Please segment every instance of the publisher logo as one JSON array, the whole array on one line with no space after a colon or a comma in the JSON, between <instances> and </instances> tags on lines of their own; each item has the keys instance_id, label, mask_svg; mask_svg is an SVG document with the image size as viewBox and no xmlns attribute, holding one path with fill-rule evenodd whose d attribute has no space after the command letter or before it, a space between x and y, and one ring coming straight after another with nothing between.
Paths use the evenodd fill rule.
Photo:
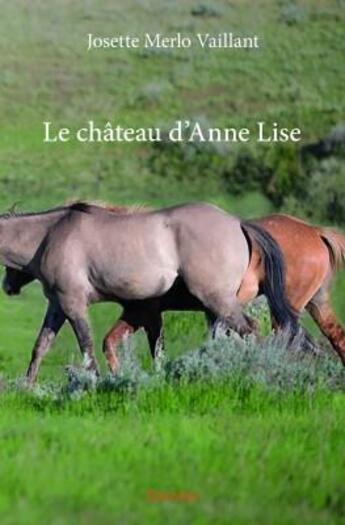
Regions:
<instances>
[{"instance_id":1,"label":"publisher logo","mask_svg":"<svg viewBox=\"0 0 345 525\"><path fill-rule=\"evenodd\" d=\"M194 503L200 499L199 493L192 491L167 491L152 489L147 489L147 500L151 503L173 502L184 503Z\"/></svg>"}]
</instances>

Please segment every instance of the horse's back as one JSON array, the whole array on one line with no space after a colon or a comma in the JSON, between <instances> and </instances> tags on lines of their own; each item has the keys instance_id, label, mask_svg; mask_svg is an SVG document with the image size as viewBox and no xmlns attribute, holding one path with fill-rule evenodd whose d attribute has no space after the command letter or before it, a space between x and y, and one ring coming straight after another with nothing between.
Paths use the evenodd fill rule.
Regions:
<instances>
[{"instance_id":1,"label":"horse's back","mask_svg":"<svg viewBox=\"0 0 345 525\"><path fill-rule=\"evenodd\" d=\"M104 294L130 299L138 299L162 295L170 288L178 275L183 277L189 289L200 299L205 295L204 290L209 294L223 290L230 295L238 289L249 262L249 250L247 241L242 231L240 220L212 206L204 204L191 204L182 206L136 214L117 214L95 207L76 209L57 226L53 233L49 248L54 257L50 257L50 266L47 271L55 281L58 273L60 281L68 282L78 280L89 283Z\"/></svg>"}]
</instances>

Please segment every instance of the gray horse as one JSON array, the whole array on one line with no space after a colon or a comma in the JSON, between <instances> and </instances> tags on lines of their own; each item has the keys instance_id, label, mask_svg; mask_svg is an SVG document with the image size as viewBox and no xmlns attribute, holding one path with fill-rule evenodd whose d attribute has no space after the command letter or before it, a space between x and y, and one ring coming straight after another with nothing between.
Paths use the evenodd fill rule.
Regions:
<instances>
[{"instance_id":1,"label":"gray horse","mask_svg":"<svg viewBox=\"0 0 345 525\"><path fill-rule=\"evenodd\" d=\"M34 348L26 379L30 384L35 381L40 363L66 319L70 321L79 343L87 370L98 372L86 309L90 303L102 301L116 301L122 304L134 301L154 301L168 293L178 279L182 279L188 291L213 318L242 334L249 333L253 328L241 311L236 295L249 264L251 255L251 243L258 245L264 258L266 280L264 292L281 326L296 329L296 317L284 296L284 282L282 256L276 244L268 234L259 227L229 215L212 206L204 204L192 204L159 210L117 214L99 206L83 203L76 203L72 205L37 214L27 214L0 218L0 262L8 267L40 280L49 302L45 319Z\"/></svg>"}]
</instances>

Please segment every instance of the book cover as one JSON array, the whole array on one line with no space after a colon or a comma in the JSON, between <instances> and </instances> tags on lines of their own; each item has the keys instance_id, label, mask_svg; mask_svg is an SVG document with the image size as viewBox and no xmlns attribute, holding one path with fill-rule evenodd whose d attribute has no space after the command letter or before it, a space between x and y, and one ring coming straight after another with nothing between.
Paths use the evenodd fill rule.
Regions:
<instances>
[{"instance_id":1,"label":"book cover","mask_svg":"<svg viewBox=\"0 0 345 525\"><path fill-rule=\"evenodd\" d=\"M345 283L341 268L345 257L344 84L344 40L345 5L343 0L214 0L90 0L0 1L0 280L0 522L5 524L222 523L243 524L341 524L344 514L344 443Z\"/></svg>"}]
</instances>

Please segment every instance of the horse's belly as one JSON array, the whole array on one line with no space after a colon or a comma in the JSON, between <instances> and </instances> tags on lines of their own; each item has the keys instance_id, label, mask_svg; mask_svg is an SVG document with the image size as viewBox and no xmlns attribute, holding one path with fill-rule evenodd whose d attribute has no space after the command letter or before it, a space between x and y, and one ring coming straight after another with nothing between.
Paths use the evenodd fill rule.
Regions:
<instances>
[{"instance_id":1,"label":"horse's belly","mask_svg":"<svg viewBox=\"0 0 345 525\"><path fill-rule=\"evenodd\" d=\"M92 284L99 294L104 297L128 300L139 300L148 298L161 296L169 290L177 277L177 272L170 270L162 270L153 267L146 271L119 271L106 275L102 272L92 278Z\"/></svg>"}]
</instances>

